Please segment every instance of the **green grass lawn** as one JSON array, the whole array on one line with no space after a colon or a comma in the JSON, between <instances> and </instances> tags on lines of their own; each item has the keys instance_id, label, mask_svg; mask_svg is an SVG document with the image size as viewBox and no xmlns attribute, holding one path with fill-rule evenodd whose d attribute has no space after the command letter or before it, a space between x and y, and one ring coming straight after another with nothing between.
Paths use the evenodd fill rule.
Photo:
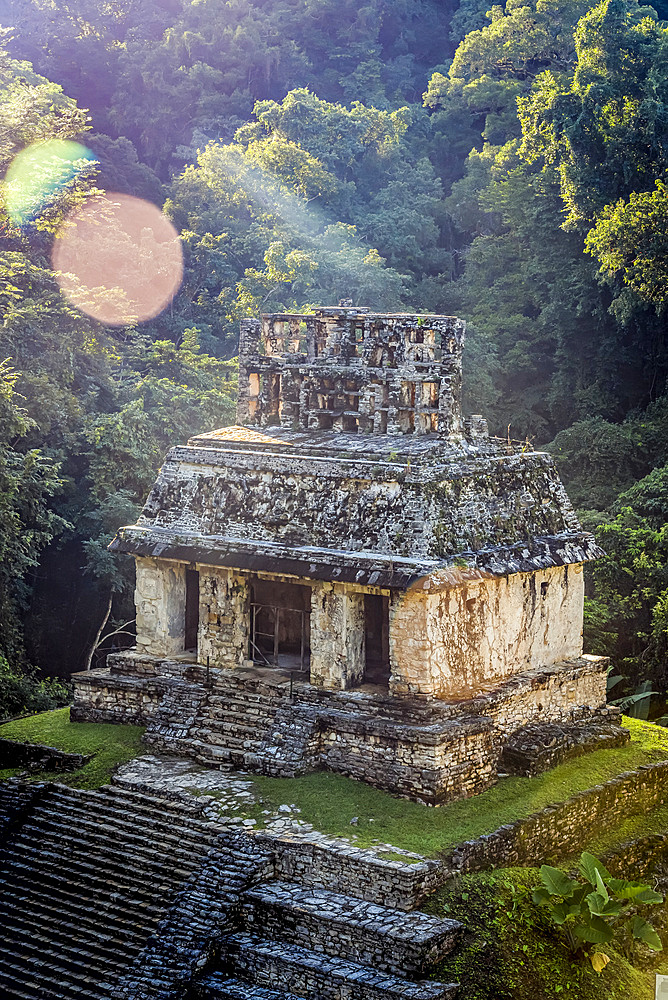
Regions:
<instances>
[{"instance_id":1,"label":"green grass lawn","mask_svg":"<svg viewBox=\"0 0 668 1000\"><path fill-rule=\"evenodd\" d=\"M265 808L294 803L301 809L301 817L325 834L349 838L362 847L384 842L431 858L462 841L493 831L500 825L527 816L549 804L560 802L576 793L643 764L668 758L668 730L647 723L627 718L632 737L627 747L597 751L576 759L535 778L507 778L475 798L435 808L397 798L365 784L333 774L317 773L290 780L250 775ZM44 780L55 779L77 787L92 788L108 782L113 767L143 753L141 726L70 723L68 709L61 709L0 725L0 735L6 738L46 744L68 751L94 755L92 761L79 771L34 776ZM609 842L641 835L651 829L668 830L668 807L645 816L630 817L612 833L604 833L593 849L604 850ZM252 813L260 819L260 809L256 806ZM0 772L0 779L17 772ZM353 817L359 818L356 827L349 824Z\"/></svg>"},{"instance_id":2,"label":"green grass lawn","mask_svg":"<svg viewBox=\"0 0 668 1000\"><path fill-rule=\"evenodd\" d=\"M141 754L144 749L140 742L144 729L138 726L70 722L68 707L13 721L0 726L0 737L21 742L33 742L48 745L64 751L92 755L93 759L81 769L73 772L48 773L42 772L34 776L40 780L55 780L78 788L95 788L108 782L113 768ZM18 772L14 771L0 771L0 779L10 777Z\"/></svg>"},{"instance_id":3,"label":"green grass lawn","mask_svg":"<svg viewBox=\"0 0 668 1000\"><path fill-rule=\"evenodd\" d=\"M631 741L626 747L596 751L563 764L542 775L533 778L511 777L503 780L485 792L470 799L435 808L396 798L375 788L332 774L316 773L293 779L258 777L253 779L266 805L295 804L301 809L301 817L326 835L352 837L358 846L370 846L378 842L386 842L400 848L432 857L460 842L491 832L503 824L528 816L548 805L560 802L577 793L641 765L668 758L668 730L639 720L626 719L625 724L631 731ZM358 824L351 828L350 819L358 817Z\"/></svg>"}]
</instances>

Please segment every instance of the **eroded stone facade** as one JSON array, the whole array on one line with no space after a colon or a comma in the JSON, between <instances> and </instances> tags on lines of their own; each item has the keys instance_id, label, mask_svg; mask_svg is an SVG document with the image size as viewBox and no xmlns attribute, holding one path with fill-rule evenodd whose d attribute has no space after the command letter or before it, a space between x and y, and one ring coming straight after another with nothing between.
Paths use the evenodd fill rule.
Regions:
<instances>
[{"instance_id":1,"label":"eroded stone facade","mask_svg":"<svg viewBox=\"0 0 668 1000\"><path fill-rule=\"evenodd\" d=\"M461 358L465 325L454 317L372 314L368 310L335 308L305 316L275 315L241 323L238 426L203 434L169 453L137 524L121 529L111 548L136 556L137 657L120 659L105 673L78 681L76 718L130 717L151 718L154 745L179 745L203 759L232 760L273 773L292 773L320 765L432 802L475 793L493 781L504 738L539 720L575 725L604 709L606 660L582 657L583 564L600 553L592 536L581 529L550 457L490 438L483 418L461 416ZM290 697L269 694L260 708L240 692L258 690L258 669L290 681ZM237 702L249 713L247 722L214 691L228 673L239 674ZM318 700L338 692L353 696L343 707ZM239 735L262 720L262 739ZM134 667L153 657L153 675Z\"/></svg>"}]
</instances>

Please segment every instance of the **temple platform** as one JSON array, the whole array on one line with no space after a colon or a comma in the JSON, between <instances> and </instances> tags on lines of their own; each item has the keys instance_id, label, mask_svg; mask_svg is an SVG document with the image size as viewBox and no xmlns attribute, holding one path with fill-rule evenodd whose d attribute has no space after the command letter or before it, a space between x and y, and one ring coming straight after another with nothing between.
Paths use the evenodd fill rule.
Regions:
<instances>
[{"instance_id":1,"label":"temple platform","mask_svg":"<svg viewBox=\"0 0 668 1000\"><path fill-rule=\"evenodd\" d=\"M620 745L629 738L615 707L595 708L604 696L607 659L585 656L515 674L511 678L487 684L474 695L454 699L393 697L380 685L367 684L351 690L334 691L310 684L298 671L252 666L233 669L203 666L187 653L172 659L153 658L131 652L109 656L107 668L76 674L72 721L132 723L146 725L145 743L157 750L183 754L205 765L289 777L321 769L345 775L403 796L435 804L471 796L494 784L512 758L514 773L534 773L575 754L601 746Z\"/></svg>"}]
</instances>

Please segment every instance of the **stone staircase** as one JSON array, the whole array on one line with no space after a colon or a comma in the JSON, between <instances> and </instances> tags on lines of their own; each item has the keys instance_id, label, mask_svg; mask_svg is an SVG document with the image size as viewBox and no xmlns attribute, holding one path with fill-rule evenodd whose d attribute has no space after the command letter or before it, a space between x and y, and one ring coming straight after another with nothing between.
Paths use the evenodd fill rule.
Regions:
<instances>
[{"instance_id":1,"label":"stone staircase","mask_svg":"<svg viewBox=\"0 0 668 1000\"><path fill-rule=\"evenodd\" d=\"M0 784L0 996L9 1000L267 1000L441 1000L454 996L456 985L420 980L457 944L461 925L412 910L386 905L389 873L383 864L363 861L362 852L330 846L314 852L262 836L228 832L200 816L201 807L195 799L155 796L139 788L112 785L96 791L83 791L56 784L32 784L11 780ZM342 890L335 892L321 885L325 865L329 884Z\"/></svg>"},{"instance_id":2,"label":"stone staircase","mask_svg":"<svg viewBox=\"0 0 668 1000\"><path fill-rule=\"evenodd\" d=\"M214 682L212 690L203 704L190 730L188 742L201 763L231 764L231 766L243 768L248 765L248 757L257 757L263 745L270 739L274 717L282 702L273 692L264 690L260 684L243 687L234 683L235 678L226 678Z\"/></svg>"},{"instance_id":3,"label":"stone staircase","mask_svg":"<svg viewBox=\"0 0 668 1000\"><path fill-rule=\"evenodd\" d=\"M202 961L214 933L235 924L228 914L235 913L240 895L260 870L265 876L267 855L249 855L219 844L217 828L197 818L199 807L111 787L94 793L59 785L27 786L31 796L7 832L0 858L0 995L11 1000L106 1000L110 998L175 997L173 984L191 979L196 963ZM202 879L215 868L215 899L201 896ZM5 798L15 803L17 788Z\"/></svg>"},{"instance_id":4,"label":"stone staircase","mask_svg":"<svg viewBox=\"0 0 668 1000\"><path fill-rule=\"evenodd\" d=\"M276 879L247 889L241 896L241 929L223 939L214 971L204 975L191 986L191 1000L222 1000L228 998L251 1000L271 1000L275 997L321 1000L446 1000L456 995L457 985L419 979L454 948L463 929L457 921L439 919L422 913L401 911L349 895Z\"/></svg>"},{"instance_id":5,"label":"stone staircase","mask_svg":"<svg viewBox=\"0 0 668 1000\"><path fill-rule=\"evenodd\" d=\"M292 706L289 695L289 685L281 675L274 681L240 672L222 670L215 673L207 690L198 683L194 694L189 694L185 685L183 691L174 689L167 694L149 724L144 740L146 744L160 750L186 752L207 766L225 766L291 777L308 769L315 750L311 748L317 736L317 712L310 706Z\"/></svg>"}]
</instances>

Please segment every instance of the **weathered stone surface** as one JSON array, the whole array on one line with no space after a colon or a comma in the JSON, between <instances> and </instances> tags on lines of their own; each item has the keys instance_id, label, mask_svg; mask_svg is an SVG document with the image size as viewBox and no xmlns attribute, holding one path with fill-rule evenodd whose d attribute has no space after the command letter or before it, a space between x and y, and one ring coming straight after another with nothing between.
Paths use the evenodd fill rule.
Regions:
<instances>
[{"instance_id":1,"label":"weathered stone surface","mask_svg":"<svg viewBox=\"0 0 668 1000\"><path fill-rule=\"evenodd\" d=\"M177 562L166 564L150 559L138 562L136 570L136 588L135 593L137 637L137 652L155 656L168 656L183 651L184 610L185 604L185 567Z\"/></svg>"},{"instance_id":2,"label":"weathered stone surface","mask_svg":"<svg viewBox=\"0 0 668 1000\"><path fill-rule=\"evenodd\" d=\"M617 724L599 719L595 719L568 726L552 723L534 724L524 727L513 734L505 744L500 759L500 768L508 774L525 775L535 775L549 769L566 760L583 754L595 749L603 749L622 746L630 740L630 732Z\"/></svg>"},{"instance_id":3,"label":"weathered stone surface","mask_svg":"<svg viewBox=\"0 0 668 1000\"><path fill-rule=\"evenodd\" d=\"M457 921L436 918L419 913L402 913L328 890L302 887L296 884L276 880L246 891L242 899L242 919L244 927L250 932L262 931L262 937L280 936L284 940L392 973L421 973L452 951L463 929Z\"/></svg>"},{"instance_id":4,"label":"weathered stone surface","mask_svg":"<svg viewBox=\"0 0 668 1000\"><path fill-rule=\"evenodd\" d=\"M325 955L285 941L258 938L248 934L236 934L227 938L224 947L225 964L238 975L273 989L280 987L295 991L301 996L317 996L319 1000L338 1000L343 994L349 997L352 983L354 1000L444 1000L455 995L458 986L434 981L410 982L376 968L360 965L344 958ZM211 977L205 981L208 988L215 987L221 977Z\"/></svg>"},{"instance_id":5,"label":"weathered stone surface","mask_svg":"<svg viewBox=\"0 0 668 1000\"><path fill-rule=\"evenodd\" d=\"M83 766L90 760L90 756L74 753L68 753L43 744L23 743L6 739L0 739L0 768L23 768L34 771L50 771L54 772L75 770Z\"/></svg>"},{"instance_id":6,"label":"weathered stone surface","mask_svg":"<svg viewBox=\"0 0 668 1000\"><path fill-rule=\"evenodd\" d=\"M205 817L204 803L181 790L155 795L126 778L124 783L89 793L54 784L0 783L0 990L10 1000L40 996L52 1000L139 1000L182 1000L185 995L253 998L322 996L324 1000L391 1000L396 997L436 999L453 996L453 985L409 982L405 973L425 971L456 941L461 929L455 921L441 921L425 914L403 912L342 893L333 894L276 879L279 844L266 835L261 838L234 832ZM367 956L394 970L389 974L360 960ZM330 843L330 867L335 871L335 851ZM342 859L346 872L354 861L350 855ZM251 922L257 937L248 937L247 923ZM364 879L364 861L356 880Z\"/></svg>"},{"instance_id":7,"label":"weathered stone surface","mask_svg":"<svg viewBox=\"0 0 668 1000\"><path fill-rule=\"evenodd\" d=\"M615 827L622 820L630 815L649 812L668 801L668 760L642 766L636 771L628 772L574 796L565 802L545 808L529 817L504 826L490 834L459 845L443 857L444 864L453 871L478 871L490 868L519 865L539 865L582 850L593 837Z\"/></svg>"}]
</instances>

